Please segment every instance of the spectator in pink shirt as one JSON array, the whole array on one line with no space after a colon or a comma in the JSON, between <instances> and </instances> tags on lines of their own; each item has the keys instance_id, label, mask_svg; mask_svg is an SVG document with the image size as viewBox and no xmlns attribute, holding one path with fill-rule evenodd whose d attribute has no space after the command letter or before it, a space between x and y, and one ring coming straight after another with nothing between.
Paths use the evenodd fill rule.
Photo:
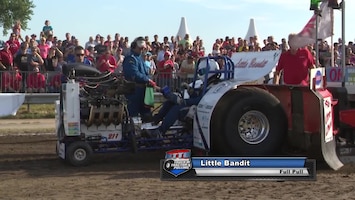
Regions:
<instances>
[{"instance_id":1,"label":"spectator in pink shirt","mask_svg":"<svg viewBox=\"0 0 355 200\"><path fill-rule=\"evenodd\" d=\"M37 47L38 47L40 51L40 56L43 58L41 59L46 59L48 55L50 47L50 45L46 43L46 38L44 37L42 37L40 41L40 42Z\"/></svg>"}]
</instances>

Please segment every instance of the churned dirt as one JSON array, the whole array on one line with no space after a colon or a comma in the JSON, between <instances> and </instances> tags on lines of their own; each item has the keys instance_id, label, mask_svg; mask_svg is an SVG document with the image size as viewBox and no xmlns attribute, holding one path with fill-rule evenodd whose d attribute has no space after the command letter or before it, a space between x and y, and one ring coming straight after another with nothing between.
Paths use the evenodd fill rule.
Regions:
<instances>
[{"instance_id":1,"label":"churned dirt","mask_svg":"<svg viewBox=\"0 0 355 200\"><path fill-rule=\"evenodd\" d=\"M353 199L355 195L355 170L351 166L336 172L326 168L318 171L317 176L317 181L284 182L262 181L163 181L159 180L159 160L164 157L164 152L129 153L96 155L91 165L84 167L73 167L66 164L56 157L55 150L55 133L45 134L6 134L0 129L0 165L0 199L102 199L194 199L198 200L205 199L285 199L289 200L296 199ZM7 129L10 125L17 126L19 124L7 119ZM35 120L28 123L28 127L34 126ZM43 120L36 127L46 126ZM27 125L18 121L22 126L24 130ZM0 126L4 126L5 121L1 120Z\"/></svg>"}]
</instances>

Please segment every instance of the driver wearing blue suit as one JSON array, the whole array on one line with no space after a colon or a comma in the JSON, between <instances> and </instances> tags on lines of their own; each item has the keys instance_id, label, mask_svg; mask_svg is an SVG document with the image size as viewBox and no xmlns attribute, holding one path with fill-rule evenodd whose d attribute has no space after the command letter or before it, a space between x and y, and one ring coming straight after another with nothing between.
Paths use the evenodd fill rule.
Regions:
<instances>
[{"instance_id":1,"label":"driver wearing blue suit","mask_svg":"<svg viewBox=\"0 0 355 200\"><path fill-rule=\"evenodd\" d=\"M156 87L156 83L150 79L149 72L146 67L143 59L141 55L142 55L143 51L146 47L145 41L143 37L137 37L131 44L131 51L129 56L126 56L123 62L123 73L126 80L135 82L136 84L135 92L132 94L126 95L128 102L128 106L127 104L129 114L131 117L135 117L139 115L139 113L143 120L145 117L149 117L151 114L151 108L144 106L144 101L145 89L147 85L154 87Z\"/></svg>"},{"instance_id":2,"label":"driver wearing blue suit","mask_svg":"<svg viewBox=\"0 0 355 200\"><path fill-rule=\"evenodd\" d=\"M162 108L159 111L153 118L156 125L161 121L161 125L157 129L159 133L155 133L159 135L164 135L169 129L177 120L182 119L186 116L189 110L188 108L193 105L198 105L204 94L203 89L203 85L201 85L200 88L194 89L190 88L189 99L184 99L177 95L171 92L167 86L162 88L161 91L163 95L167 100L163 104ZM207 90L212 86L220 81L220 74L207 74L207 80L202 84L207 84ZM199 78L203 80L206 76L205 77L206 69L206 62L200 62L199 66L198 73ZM213 60L210 60L210 71L219 70L219 66L217 62Z\"/></svg>"}]
</instances>

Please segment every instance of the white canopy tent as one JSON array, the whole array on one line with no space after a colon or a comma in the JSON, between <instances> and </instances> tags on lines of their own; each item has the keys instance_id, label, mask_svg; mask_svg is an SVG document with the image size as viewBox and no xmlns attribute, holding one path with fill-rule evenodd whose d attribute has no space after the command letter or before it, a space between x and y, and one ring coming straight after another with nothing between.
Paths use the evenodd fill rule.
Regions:
<instances>
[{"instance_id":1,"label":"white canopy tent","mask_svg":"<svg viewBox=\"0 0 355 200\"><path fill-rule=\"evenodd\" d=\"M178 32L176 36L178 36L182 39L184 38L186 34L190 34L189 31L186 21L185 17L182 17L181 20L180 26Z\"/></svg>"},{"instance_id":2,"label":"white canopy tent","mask_svg":"<svg viewBox=\"0 0 355 200\"><path fill-rule=\"evenodd\" d=\"M245 37L246 38L244 39L249 41L249 38L252 37L257 36L259 39L259 36L255 25L254 20L252 17L250 20L249 27L247 33Z\"/></svg>"}]
</instances>

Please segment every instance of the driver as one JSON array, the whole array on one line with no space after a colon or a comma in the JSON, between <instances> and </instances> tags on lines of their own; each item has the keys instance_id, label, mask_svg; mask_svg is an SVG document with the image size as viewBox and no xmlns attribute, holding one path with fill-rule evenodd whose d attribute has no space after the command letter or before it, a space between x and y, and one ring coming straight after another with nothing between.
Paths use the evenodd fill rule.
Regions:
<instances>
[{"instance_id":1,"label":"driver","mask_svg":"<svg viewBox=\"0 0 355 200\"><path fill-rule=\"evenodd\" d=\"M200 87L195 89L190 88L188 89L190 98L186 99L181 98L179 95L175 94L170 91L169 87L166 86L161 89L162 95L168 100L163 103L162 107L157 114L153 116L154 124L159 124L160 120L161 121L160 125L156 127L156 131L153 132L158 136L166 135L165 134L174 123L179 119L183 119L188 113L189 109L185 109L193 105L197 105L203 97L204 91L203 93L204 83L207 83L206 91L214 85L220 82L220 73L210 73L206 74L208 70L207 67L207 58L202 58L198 67L197 73L200 80L207 80L202 84L200 84ZM219 66L217 62L213 59L209 59L209 63L210 67L209 71L214 71L219 70ZM197 79L195 83L197 86Z\"/></svg>"}]
</instances>

